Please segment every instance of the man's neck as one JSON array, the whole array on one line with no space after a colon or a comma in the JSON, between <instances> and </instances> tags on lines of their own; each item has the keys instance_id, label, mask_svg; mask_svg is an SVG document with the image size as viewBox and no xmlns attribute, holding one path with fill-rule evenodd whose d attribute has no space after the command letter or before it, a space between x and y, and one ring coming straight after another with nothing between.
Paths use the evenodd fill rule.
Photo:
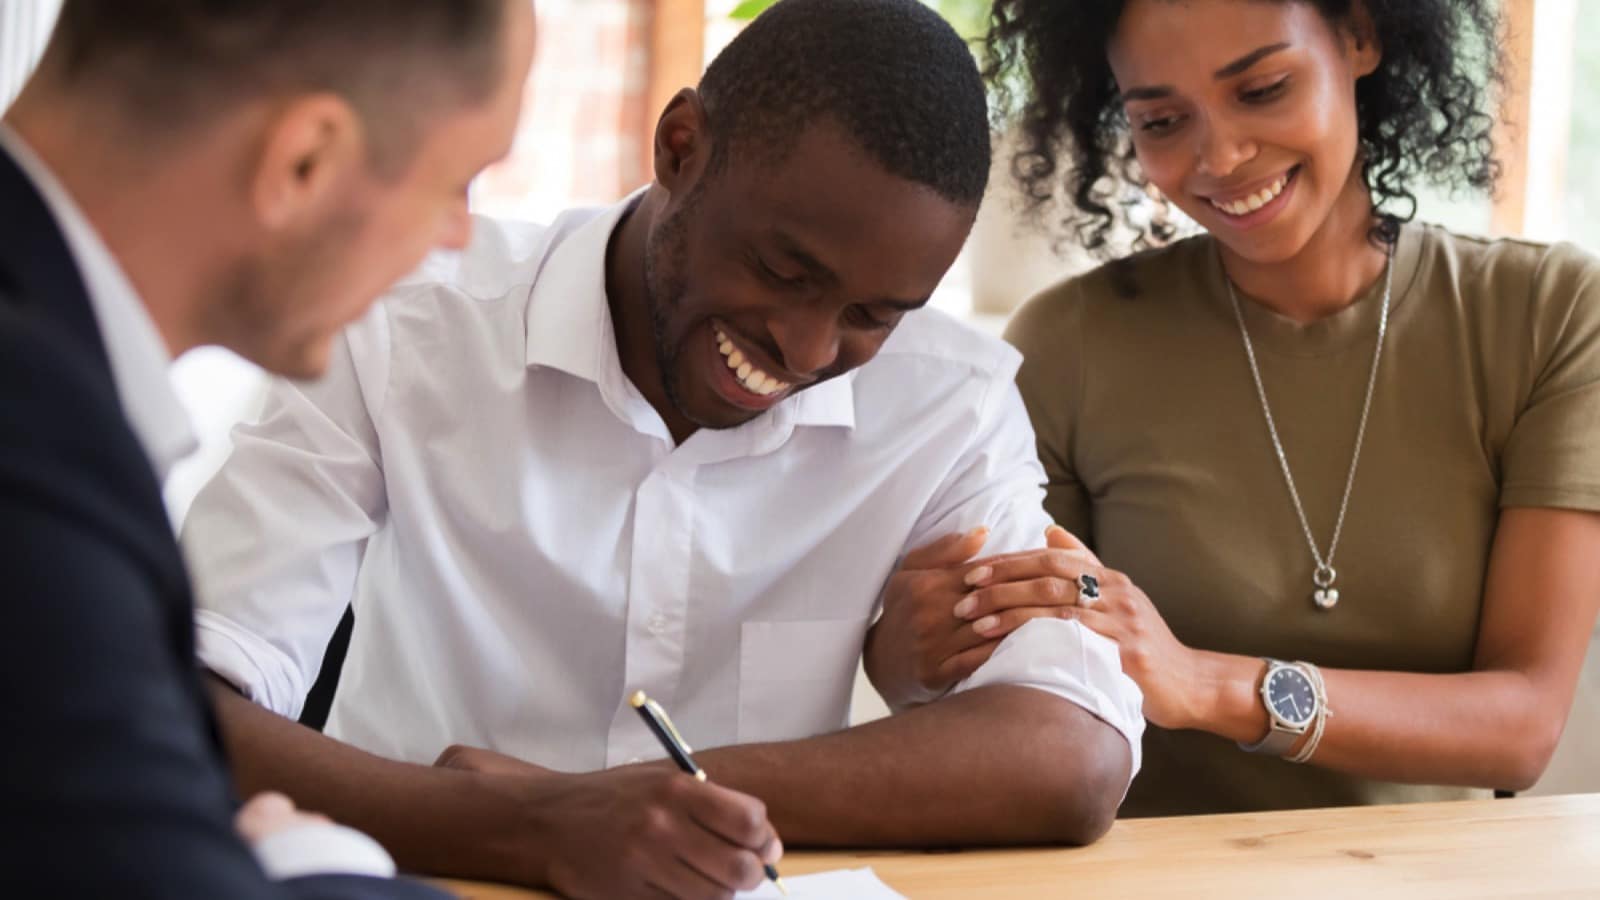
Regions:
<instances>
[{"instance_id":1,"label":"man's neck","mask_svg":"<svg viewBox=\"0 0 1600 900\"><path fill-rule=\"evenodd\" d=\"M1329 216L1304 248L1288 260L1265 264L1251 262L1223 249L1224 265L1229 278L1243 292L1271 310L1298 322L1307 323L1330 316L1351 305L1382 277L1386 259L1385 252L1372 244L1369 235L1374 222L1370 195L1360 173L1359 159Z\"/></svg>"},{"instance_id":2,"label":"man's neck","mask_svg":"<svg viewBox=\"0 0 1600 900\"><path fill-rule=\"evenodd\" d=\"M682 445L699 427L680 414L667 393L657 354L655 328L652 315L645 263L651 226L666 199L665 193L653 185L624 216L608 243L605 264L607 301L610 310L618 355L624 374L659 414L676 444Z\"/></svg>"},{"instance_id":3,"label":"man's neck","mask_svg":"<svg viewBox=\"0 0 1600 900\"><path fill-rule=\"evenodd\" d=\"M122 268L151 317L166 348L174 358L203 342L197 330L198 317L191 312L192 300L200 295L196 267L177 264L182 258L206 259L205 249L194 245L194 230L184 227L186 211L173 208L194 190L175 190L173 166L144 165L130 148L116 146L105 129L92 127L64 103L51 104L25 94L5 117L5 123L47 168Z\"/></svg>"}]
</instances>

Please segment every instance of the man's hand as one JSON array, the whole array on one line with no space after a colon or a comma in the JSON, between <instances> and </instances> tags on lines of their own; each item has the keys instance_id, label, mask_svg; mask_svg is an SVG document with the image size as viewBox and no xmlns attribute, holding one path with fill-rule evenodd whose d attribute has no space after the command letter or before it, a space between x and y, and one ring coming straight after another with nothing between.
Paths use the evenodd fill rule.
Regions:
<instances>
[{"instance_id":1,"label":"man's hand","mask_svg":"<svg viewBox=\"0 0 1600 900\"><path fill-rule=\"evenodd\" d=\"M309 825L323 825L331 823L327 817L298 810L289 798L280 793L264 792L255 796L241 807L235 817L235 829L246 842L253 845L278 832Z\"/></svg>"},{"instance_id":2,"label":"man's hand","mask_svg":"<svg viewBox=\"0 0 1600 900\"><path fill-rule=\"evenodd\" d=\"M713 784L701 782L665 764L648 764L578 775L558 773L492 751L451 746L435 765L474 771L504 780L524 795L537 830L538 853L548 861L540 882L575 900L623 898L731 898L736 891L756 888L764 878L763 864L776 864L783 848L760 800Z\"/></svg>"},{"instance_id":3,"label":"man's hand","mask_svg":"<svg viewBox=\"0 0 1600 900\"><path fill-rule=\"evenodd\" d=\"M994 643L983 639L954 613L955 606L968 593L963 565L982 551L989 529L981 528L965 534L950 534L908 553L885 587L883 613L868 634L864 651L865 668L874 686L894 708L902 708L935 700L980 666L993 651Z\"/></svg>"}]
</instances>

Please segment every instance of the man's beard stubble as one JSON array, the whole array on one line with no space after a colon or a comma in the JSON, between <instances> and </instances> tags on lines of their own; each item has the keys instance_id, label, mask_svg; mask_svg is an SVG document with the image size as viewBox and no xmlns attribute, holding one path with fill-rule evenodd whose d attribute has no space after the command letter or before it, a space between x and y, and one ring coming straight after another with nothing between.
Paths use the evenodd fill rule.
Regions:
<instances>
[{"instance_id":1,"label":"man's beard stubble","mask_svg":"<svg viewBox=\"0 0 1600 900\"><path fill-rule=\"evenodd\" d=\"M327 345L338 335L311 330L299 311L315 308L304 294L324 289L331 273L348 264L352 245L368 218L360 212L343 211L310 233L287 239L284 247L239 258L217 275L211 296L216 298L205 319L211 342L226 348L270 372L295 379L322 376L328 354Z\"/></svg>"},{"instance_id":2,"label":"man's beard stubble","mask_svg":"<svg viewBox=\"0 0 1600 900\"><path fill-rule=\"evenodd\" d=\"M645 257L645 298L649 313L655 361L668 402L684 418L699 427L717 427L694 416L684 403L679 376L679 366L684 350L683 341L673 344L669 335L670 313L680 307L687 292L687 231L685 221L698 204L696 196L691 195L685 205L659 225L648 239Z\"/></svg>"}]
</instances>

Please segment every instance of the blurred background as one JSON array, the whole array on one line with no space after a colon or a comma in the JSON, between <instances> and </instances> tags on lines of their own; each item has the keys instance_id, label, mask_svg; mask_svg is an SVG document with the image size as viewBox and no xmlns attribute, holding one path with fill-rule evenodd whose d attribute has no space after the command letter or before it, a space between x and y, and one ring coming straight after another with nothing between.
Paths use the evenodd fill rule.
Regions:
<instances>
[{"instance_id":1,"label":"blurred background","mask_svg":"<svg viewBox=\"0 0 1600 900\"><path fill-rule=\"evenodd\" d=\"M477 179L470 196L476 213L546 222L567 207L611 203L649 180L649 152L656 116L676 91L695 85L704 66L769 0L537 0L541 44L515 149L507 159ZM1495 198L1425 195L1418 216L1467 233L1573 241L1600 253L1600 86L1600 15L1580 15L1580 0L1502 0L1509 26L1506 47L1512 69L1497 139L1506 174ZM935 296L934 305L995 332L1011 310L1037 290L1090 264L1020 217L1007 178L996 178L967 248ZM167 501L177 519L227 453L229 427L258 409L265 379L251 366L219 348L192 352L179 361L173 377L202 437L202 451L173 473ZM1597 631L1571 723L1556 761L1535 792L1600 791L1600 648ZM0 0L0 109L10 104L47 40L60 0ZM967 37L978 37L987 8L986 0L926 0ZM882 714L882 703L863 682L857 693L857 719ZM996 172L1008 172L1003 134Z\"/></svg>"}]
</instances>

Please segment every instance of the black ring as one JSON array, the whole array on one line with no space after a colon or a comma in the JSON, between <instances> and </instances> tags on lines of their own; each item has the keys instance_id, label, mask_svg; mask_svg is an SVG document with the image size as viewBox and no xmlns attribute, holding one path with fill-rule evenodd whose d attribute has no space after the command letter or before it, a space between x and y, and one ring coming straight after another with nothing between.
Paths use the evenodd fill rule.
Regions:
<instances>
[{"instance_id":1,"label":"black ring","mask_svg":"<svg viewBox=\"0 0 1600 900\"><path fill-rule=\"evenodd\" d=\"M1080 599L1092 601L1100 598L1099 584L1096 577L1085 572L1078 577Z\"/></svg>"}]
</instances>

